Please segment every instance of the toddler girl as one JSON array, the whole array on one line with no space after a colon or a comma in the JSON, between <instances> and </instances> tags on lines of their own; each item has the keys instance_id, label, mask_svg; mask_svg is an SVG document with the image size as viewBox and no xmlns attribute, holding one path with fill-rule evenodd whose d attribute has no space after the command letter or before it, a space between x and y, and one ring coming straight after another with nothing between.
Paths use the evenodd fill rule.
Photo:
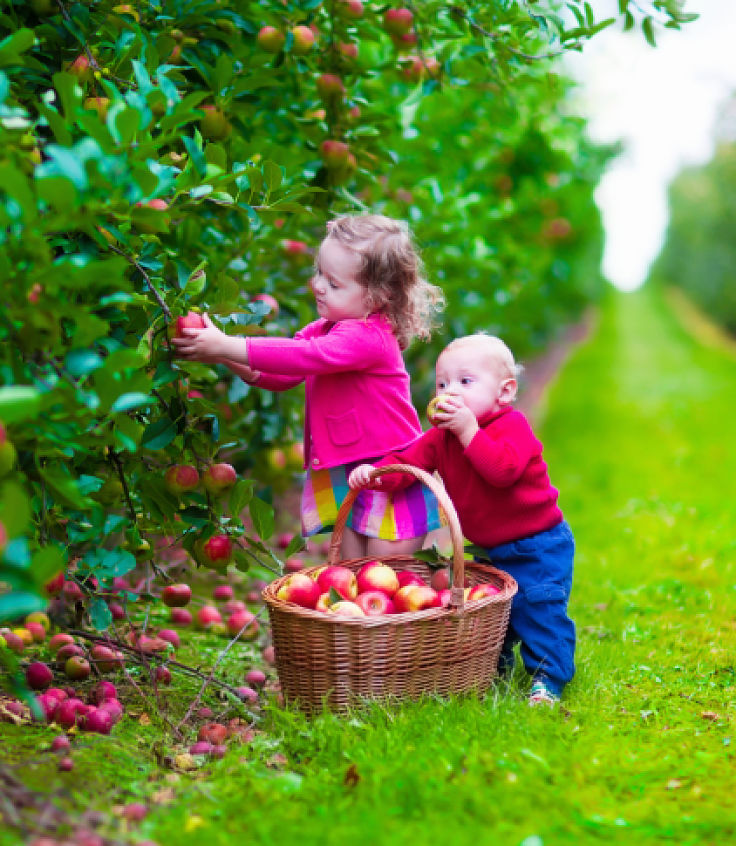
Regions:
<instances>
[{"instance_id":1,"label":"toddler girl","mask_svg":"<svg viewBox=\"0 0 736 846\"><path fill-rule=\"evenodd\" d=\"M405 224L380 215L339 217L328 224L328 234L320 246L311 285L319 317L290 338L232 337L222 333L205 314L206 329L183 329L184 338L173 340L182 358L223 363L249 383L276 392L304 383L306 400L304 442L306 477L302 498L302 530L305 537L330 530L348 490L347 477L355 466L406 446L422 434L410 394L410 382L401 353L414 337L429 338L435 312L442 306L441 292L422 278L420 260ZM413 552L420 547L427 532L440 526L439 508L433 495L417 481L396 494L367 490L359 494L345 528L341 550L343 559Z\"/></svg>"}]
</instances>

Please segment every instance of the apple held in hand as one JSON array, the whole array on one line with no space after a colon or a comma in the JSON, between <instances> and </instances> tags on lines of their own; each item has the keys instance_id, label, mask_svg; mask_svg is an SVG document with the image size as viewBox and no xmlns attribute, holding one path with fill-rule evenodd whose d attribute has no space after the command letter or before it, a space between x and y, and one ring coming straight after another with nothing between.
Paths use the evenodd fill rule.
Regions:
<instances>
[{"instance_id":1,"label":"apple held in hand","mask_svg":"<svg viewBox=\"0 0 736 846\"><path fill-rule=\"evenodd\" d=\"M302 607L314 609L323 591L319 584L305 574L296 572L286 579L277 592L276 597L283 601L294 603Z\"/></svg>"},{"instance_id":2,"label":"apple held in hand","mask_svg":"<svg viewBox=\"0 0 736 846\"><path fill-rule=\"evenodd\" d=\"M201 315L195 312L189 312L187 315L178 317L168 325L167 332L169 338L181 338L185 337L182 330L186 328L201 329L207 328L205 322Z\"/></svg>"},{"instance_id":3,"label":"apple held in hand","mask_svg":"<svg viewBox=\"0 0 736 846\"><path fill-rule=\"evenodd\" d=\"M357 584L359 593L364 593L370 591L380 591L390 598L398 590L400 586L398 578L393 569L387 565L379 561L374 561L364 565L359 572L357 578Z\"/></svg>"},{"instance_id":4,"label":"apple held in hand","mask_svg":"<svg viewBox=\"0 0 736 846\"><path fill-rule=\"evenodd\" d=\"M322 569L317 578L317 582L321 592L329 592L330 588L334 588L341 597L346 600L354 600L358 593L358 588L356 576L350 569L340 565L328 565Z\"/></svg>"},{"instance_id":5,"label":"apple held in hand","mask_svg":"<svg viewBox=\"0 0 736 846\"><path fill-rule=\"evenodd\" d=\"M377 616L394 613L395 609L393 601L383 592L379 590L371 590L360 593L354 602L359 606L366 616Z\"/></svg>"},{"instance_id":6,"label":"apple held in hand","mask_svg":"<svg viewBox=\"0 0 736 846\"><path fill-rule=\"evenodd\" d=\"M451 399L451 395L447 394L439 394L429 401L426 411L427 419L432 425L436 425L435 413L442 410L437 408L442 402Z\"/></svg>"}]
</instances>

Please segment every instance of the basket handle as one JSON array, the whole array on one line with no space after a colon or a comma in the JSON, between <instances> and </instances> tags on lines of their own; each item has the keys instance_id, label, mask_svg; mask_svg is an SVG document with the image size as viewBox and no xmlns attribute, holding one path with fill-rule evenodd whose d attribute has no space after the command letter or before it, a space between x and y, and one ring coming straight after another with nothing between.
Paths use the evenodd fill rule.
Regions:
<instances>
[{"instance_id":1,"label":"basket handle","mask_svg":"<svg viewBox=\"0 0 736 846\"><path fill-rule=\"evenodd\" d=\"M431 490L437 499L448 520L453 549L451 599L450 603L453 608L462 608L464 604L464 542L459 520L453 504L442 485L431 475L415 466L403 464L390 464L373 470L369 477L371 481L383 475L399 472L413 476ZM352 507L361 489L350 489L337 514L328 552L328 564L336 564L340 559L340 550L344 529Z\"/></svg>"}]
</instances>

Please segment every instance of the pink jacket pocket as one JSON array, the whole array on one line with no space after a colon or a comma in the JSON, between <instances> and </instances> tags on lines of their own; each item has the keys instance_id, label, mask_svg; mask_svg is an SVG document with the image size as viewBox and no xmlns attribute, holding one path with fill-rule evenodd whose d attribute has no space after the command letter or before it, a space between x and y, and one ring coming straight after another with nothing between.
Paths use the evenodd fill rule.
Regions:
<instances>
[{"instance_id":1,"label":"pink jacket pocket","mask_svg":"<svg viewBox=\"0 0 736 846\"><path fill-rule=\"evenodd\" d=\"M357 442L361 439L363 432L359 416L354 409L344 414L336 416L326 416L327 433L331 442L338 446L343 446Z\"/></svg>"}]
</instances>

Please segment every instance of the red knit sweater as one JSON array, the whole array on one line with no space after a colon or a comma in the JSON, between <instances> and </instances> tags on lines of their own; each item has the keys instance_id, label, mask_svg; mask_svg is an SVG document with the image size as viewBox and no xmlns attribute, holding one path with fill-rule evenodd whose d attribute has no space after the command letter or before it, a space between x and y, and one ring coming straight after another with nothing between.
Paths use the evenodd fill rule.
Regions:
<instances>
[{"instance_id":1,"label":"red knit sweater","mask_svg":"<svg viewBox=\"0 0 736 846\"><path fill-rule=\"evenodd\" d=\"M557 505L558 491L551 485L542 455L542 444L535 436L525 416L509 405L498 411L479 420L480 430L465 450L453 433L437 428L430 429L409 446L382 458L375 466L397 463L411 464L429 472L437 470L458 513L464 536L471 542L488 548L551 528L563 520L563 515ZM399 473L381 477L381 489L390 491L408 485L413 478Z\"/></svg>"}]
</instances>

